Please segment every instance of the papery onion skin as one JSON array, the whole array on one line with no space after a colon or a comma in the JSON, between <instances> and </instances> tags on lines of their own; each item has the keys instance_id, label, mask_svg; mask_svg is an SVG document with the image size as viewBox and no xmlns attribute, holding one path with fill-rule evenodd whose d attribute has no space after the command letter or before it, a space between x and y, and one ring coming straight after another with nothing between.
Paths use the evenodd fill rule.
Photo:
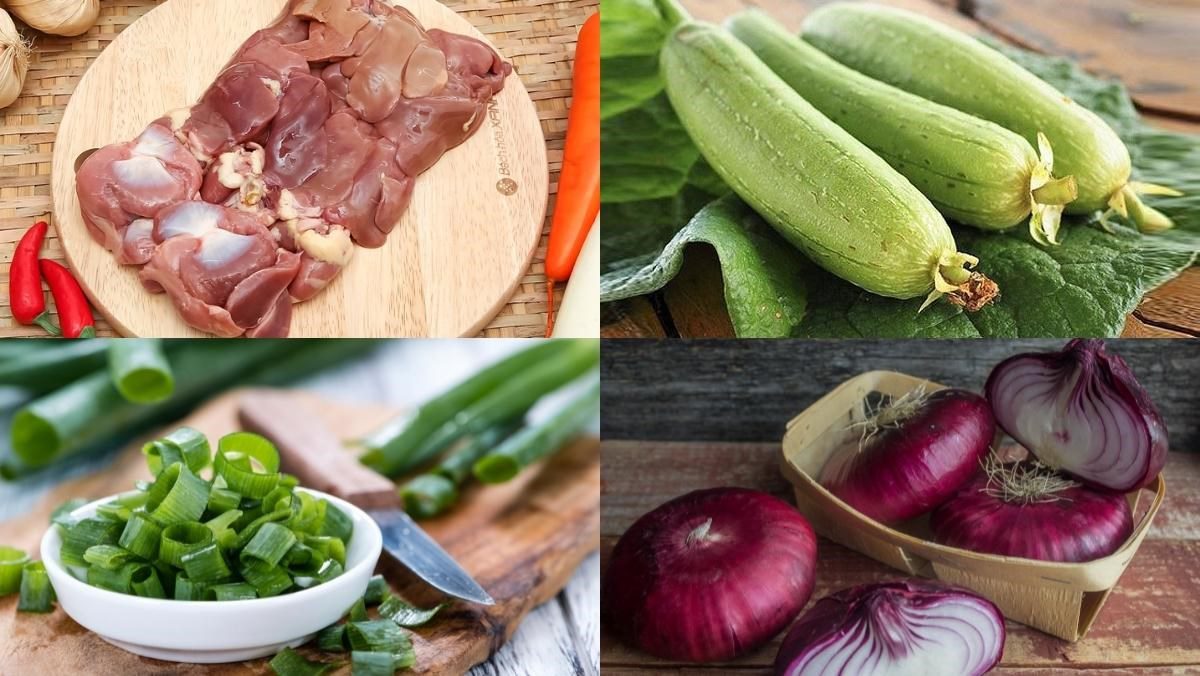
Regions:
<instances>
[{"instance_id":1,"label":"papery onion skin","mask_svg":"<svg viewBox=\"0 0 1200 676\"><path fill-rule=\"evenodd\" d=\"M1058 492L1043 502L1006 502L988 491L989 480L987 474L981 473L930 515L930 525L937 543L975 552L1057 562L1086 562L1107 556L1117 551L1133 532L1133 515L1125 495L1092 489L1078 484Z\"/></svg>"},{"instance_id":2,"label":"papery onion skin","mask_svg":"<svg viewBox=\"0 0 1200 676\"><path fill-rule=\"evenodd\" d=\"M1094 339L1073 339L1060 352L1019 354L1003 361L992 370L986 385L986 394L1001 428L1048 466L1059 469L1095 488L1124 492L1150 485L1166 464L1167 430L1158 411L1121 356L1107 353L1103 341ZM1123 422L1124 435L1114 434Z\"/></svg>"},{"instance_id":3,"label":"papery onion skin","mask_svg":"<svg viewBox=\"0 0 1200 676\"><path fill-rule=\"evenodd\" d=\"M994 668L1001 660L1006 635L1003 617L994 604L968 590L935 582L914 579L852 587L822 598L795 623L783 641L775 662L776 676L824 676L831 674L850 676L979 676Z\"/></svg>"},{"instance_id":4,"label":"papery onion skin","mask_svg":"<svg viewBox=\"0 0 1200 676\"><path fill-rule=\"evenodd\" d=\"M12 19L6 11L0 8L0 108L4 108L12 104L20 96L29 67L29 49L23 38L17 30Z\"/></svg>"},{"instance_id":5,"label":"papery onion skin","mask_svg":"<svg viewBox=\"0 0 1200 676\"><path fill-rule=\"evenodd\" d=\"M861 450L845 449L832 457L821 471L820 483L836 496L864 515L885 524L894 524L928 512L951 496L978 471L980 461L987 453L995 433L995 421L987 401L977 394L959 389L943 389L928 395L915 413L893 427L881 429L865 443Z\"/></svg>"},{"instance_id":6,"label":"papery onion skin","mask_svg":"<svg viewBox=\"0 0 1200 676\"><path fill-rule=\"evenodd\" d=\"M765 644L791 622L809 600L814 586L817 541L810 525L793 506L768 494L742 488L716 488L696 491L671 500L639 518L619 539L612 553L602 589L602 611L610 628L629 643L657 657L690 662L711 662L731 659Z\"/></svg>"}]
</instances>

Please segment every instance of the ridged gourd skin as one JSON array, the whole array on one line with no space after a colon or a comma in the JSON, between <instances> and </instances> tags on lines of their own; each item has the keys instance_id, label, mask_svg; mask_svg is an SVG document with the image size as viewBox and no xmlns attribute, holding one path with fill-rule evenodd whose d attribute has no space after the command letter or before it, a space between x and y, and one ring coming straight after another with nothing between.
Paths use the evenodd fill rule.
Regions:
<instances>
[{"instance_id":1,"label":"ridged gourd skin","mask_svg":"<svg viewBox=\"0 0 1200 676\"><path fill-rule=\"evenodd\" d=\"M667 40L661 54L661 73L672 105L697 147L719 176L785 238L826 270L874 294L901 299L921 297L934 289L934 276L944 255L956 254L953 236L941 214L912 184L860 142L815 109L722 27L700 22L685 22L678 25Z\"/></svg>"},{"instance_id":2,"label":"ridged gourd skin","mask_svg":"<svg viewBox=\"0 0 1200 676\"><path fill-rule=\"evenodd\" d=\"M988 230L1005 230L1028 218L1032 209L1031 180L1040 163L1033 146L1019 135L996 124L912 94L866 76L838 62L792 34L762 11L750 10L733 16L725 26L807 101L881 157L917 187L946 216L958 222Z\"/></svg>"},{"instance_id":3,"label":"ridged gourd skin","mask_svg":"<svg viewBox=\"0 0 1200 676\"><path fill-rule=\"evenodd\" d=\"M1074 175L1079 189L1077 199L1066 206L1067 213L1087 213L1107 208L1110 198L1128 183L1132 166L1127 148L1107 123L1022 67L976 39L933 20L908 11L866 3L834 3L815 10L804 20L801 38L848 67L909 92L996 123L1023 136L1031 144L1036 144L1038 131L1046 135L1053 149L1055 175Z\"/></svg>"}]
</instances>

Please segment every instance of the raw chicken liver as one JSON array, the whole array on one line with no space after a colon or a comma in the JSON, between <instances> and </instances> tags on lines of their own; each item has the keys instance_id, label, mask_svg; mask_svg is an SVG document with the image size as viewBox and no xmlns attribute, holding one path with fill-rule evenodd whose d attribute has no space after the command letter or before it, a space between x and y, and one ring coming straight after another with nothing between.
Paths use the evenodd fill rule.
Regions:
<instances>
[{"instance_id":1,"label":"raw chicken liver","mask_svg":"<svg viewBox=\"0 0 1200 676\"><path fill-rule=\"evenodd\" d=\"M381 247L409 203L415 178L472 135L484 121L488 101L501 90L512 69L489 46L470 37L423 28L411 13L384 0L293 0L281 18L246 41L194 107L169 113L151 124L136 140L100 148L79 167L76 184L83 217L95 239L111 251L119 264L143 266L139 275L148 291L167 294L190 327L221 336L287 336L293 304L314 297L347 265L356 246Z\"/></svg>"}]
</instances>

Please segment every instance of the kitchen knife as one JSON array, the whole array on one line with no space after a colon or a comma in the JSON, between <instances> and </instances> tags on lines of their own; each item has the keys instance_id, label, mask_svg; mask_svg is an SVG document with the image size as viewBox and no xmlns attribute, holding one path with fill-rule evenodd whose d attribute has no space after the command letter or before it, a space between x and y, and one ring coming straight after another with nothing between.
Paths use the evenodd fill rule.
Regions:
<instances>
[{"instance_id":1,"label":"kitchen knife","mask_svg":"<svg viewBox=\"0 0 1200 676\"><path fill-rule=\"evenodd\" d=\"M303 485L334 495L364 509L381 526L384 550L422 580L448 595L484 605L491 605L495 602L466 571L401 508L398 492L390 480L360 464L355 456L345 450L339 438L309 409L295 395L267 390L253 390L243 396L238 407L239 420L245 429L270 439L278 448L284 469L298 477Z\"/></svg>"}]
</instances>

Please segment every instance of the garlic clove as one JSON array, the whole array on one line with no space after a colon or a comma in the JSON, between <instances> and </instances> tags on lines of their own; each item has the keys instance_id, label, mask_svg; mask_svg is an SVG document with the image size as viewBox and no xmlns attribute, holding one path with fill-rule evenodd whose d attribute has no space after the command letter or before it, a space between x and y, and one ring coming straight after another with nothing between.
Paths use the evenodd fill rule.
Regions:
<instances>
[{"instance_id":1,"label":"garlic clove","mask_svg":"<svg viewBox=\"0 0 1200 676\"><path fill-rule=\"evenodd\" d=\"M0 8L0 109L9 106L20 96L29 66L29 49L8 13Z\"/></svg>"},{"instance_id":2,"label":"garlic clove","mask_svg":"<svg viewBox=\"0 0 1200 676\"><path fill-rule=\"evenodd\" d=\"M99 0L5 0L6 7L18 18L36 30L46 33L64 36L74 36L82 34L96 24L99 12Z\"/></svg>"}]
</instances>

